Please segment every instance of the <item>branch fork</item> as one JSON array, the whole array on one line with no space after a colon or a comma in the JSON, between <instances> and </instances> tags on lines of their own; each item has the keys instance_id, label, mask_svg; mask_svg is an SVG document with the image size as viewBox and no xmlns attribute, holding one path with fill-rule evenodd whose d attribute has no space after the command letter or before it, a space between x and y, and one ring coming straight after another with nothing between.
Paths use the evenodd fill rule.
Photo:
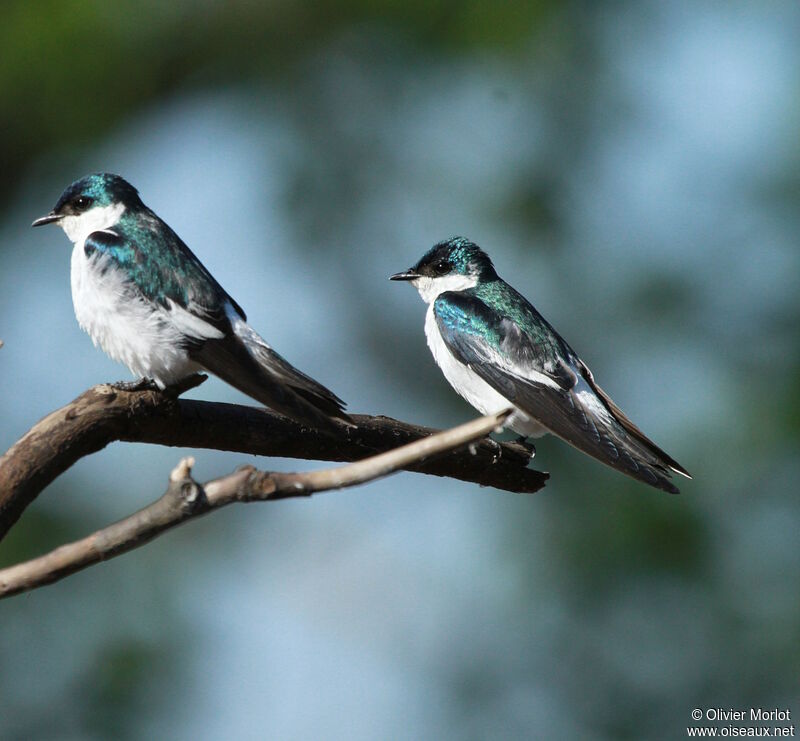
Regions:
<instances>
[{"instance_id":1,"label":"branch fork","mask_svg":"<svg viewBox=\"0 0 800 741\"><path fill-rule=\"evenodd\" d=\"M200 484L192 476L194 457L183 458L170 472L166 491L159 499L135 513L88 536L35 559L0 570L0 599L62 579L77 571L140 546L181 523L232 503L279 500L363 484L401 469L451 477L517 492L537 492L549 475L527 468L531 453L518 443L498 443L485 436L501 427L511 410L479 418L443 432L417 427L385 417L354 415L355 427L344 430L340 439L323 434L263 409L180 399L176 395L205 381L205 376L194 376L182 388L168 392L104 385L93 387L65 407L45 417L0 458L0 539L47 484L85 455L98 451L114 440L145 442L186 447L203 447L275 456L325 460L352 461L346 465L311 472L287 473L264 471L246 465L226 476Z\"/></svg>"}]
</instances>

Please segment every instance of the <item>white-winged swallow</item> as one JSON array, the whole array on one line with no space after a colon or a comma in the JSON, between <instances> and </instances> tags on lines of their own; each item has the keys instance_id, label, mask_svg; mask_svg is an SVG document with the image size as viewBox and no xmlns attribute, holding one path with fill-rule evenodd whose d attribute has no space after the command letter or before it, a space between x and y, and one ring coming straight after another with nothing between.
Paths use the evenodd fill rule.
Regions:
<instances>
[{"instance_id":1,"label":"white-winged swallow","mask_svg":"<svg viewBox=\"0 0 800 741\"><path fill-rule=\"evenodd\" d=\"M498 276L488 255L467 238L455 237L434 245L413 267L390 278L412 282L428 306L424 330L434 359L455 391L483 414L493 414L509 407L514 410L507 424L522 437L537 437L549 432L603 463L642 482L671 493L679 491L669 479L674 473L691 478L689 473L641 432L598 385L588 367L527 299Z\"/></svg>"},{"instance_id":2,"label":"white-winged swallow","mask_svg":"<svg viewBox=\"0 0 800 741\"><path fill-rule=\"evenodd\" d=\"M245 312L226 292L175 232L142 202L136 189L119 175L98 172L74 182L63 193L51 212L33 222L33 226L58 223L74 245L71 260L71 286L75 314L80 325L110 357L125 364L135 376L143 376L162 390L199 371L205 369L275 411L320 430L335 432L339 428L334 420L349 421L342 401L325 387L292 366L272 348L247 324Z\"/></svg>"}]
</instances>

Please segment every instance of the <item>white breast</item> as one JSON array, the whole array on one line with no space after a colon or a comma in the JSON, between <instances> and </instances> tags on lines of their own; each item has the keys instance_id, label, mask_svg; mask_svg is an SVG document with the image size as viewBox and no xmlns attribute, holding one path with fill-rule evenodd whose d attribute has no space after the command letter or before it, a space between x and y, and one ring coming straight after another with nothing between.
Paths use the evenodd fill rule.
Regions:
<instances>
[{"instance_id":1,"label":"white breast","mask_svg":"<svg viewBox=\"0 0 800 741\"><path fill-rule=\"evenodd\" d=\"M163 388L199 370L183 348L185 332L167 309L156 307L134 292L121 271L114 267L109 258L97 252L86 258L82 240L74 246L71 259L71 284L74 309L79 324L110 357L125 364L135 376L150 378ZM212 326L205 325L211 330L221 336Z\"/></svg>"},{"instance_id":2,"label":"white breast","mask_svg":"<svg viewBox=\"0 0 800 741\"><path fill-rule=\"evenodd\" d=\"M425 330L428 345L438 366L455 391L482 414L494 414L510 407L515 409L507 424L518 434L536 437L546 434L547 430L516 407L467 366L456 359L445 343L438 326L431 303L426 313Z\"/></svg>"}]
</instances>

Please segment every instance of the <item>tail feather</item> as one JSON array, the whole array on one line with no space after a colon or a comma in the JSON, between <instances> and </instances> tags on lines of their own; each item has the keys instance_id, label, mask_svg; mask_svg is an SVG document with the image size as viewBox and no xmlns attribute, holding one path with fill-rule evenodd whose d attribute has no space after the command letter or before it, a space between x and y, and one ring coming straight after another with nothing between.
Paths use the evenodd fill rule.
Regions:
<instances>
[{"instance_id":1,"label":"tail feather","mask_svg":"<svg viewBox=\"0 0 800 741\"><path fill-rule=\"evenodd\" d=\"M631 477L669 493L680 493L670 480L673 470L664 459L654 454L645 442L647 438L634 438L613 417L600 414L584 405L578 396L568 392L564 398L571 406L571 413L566 416L553 416L548 421L547 427L549 431L595 459Z\"/></svg>"},{"instance_id":2,"label":"tail feather","mask_svg":"<svg viewBox=\"0 0 800 741\"><path fill-rule=\"evenodd\" d=\"M204 368L236 388L277 412L320 430L340 434L341 428L335 420L352 425L352 420L344 411L343 401L323 386L292 366L276 352L248 326L243 324L247 331L241 331L238 326L236 333L220 339L210 339L190 350L191 357Z\"/></svg>"},{"instance_id":3,"label":"tail feather","mask_svg":"<svg viewBox=\"0 0 800 741\"><path fill-rule=\"evenodd\" d=\"M648 438L601 392L595 397L597 405L604 404L606 409L591 403L587 404L592 397L570 392L566 396L573 409L573 414L584 434L570 435L576 429L568 426L554 432L584 452L625 474L650 485L670 493L679 493L678 488L669 480L674 472L691 478L686 471Z\"/></svg>"},{"instance_id":4,"label":"tail feather","mask_svg":"<svg viewBox=\"0 0 800 741\"><path fill-rule=\"evenodd\" d=\"M572 389L555 391L541 384L517 384L514 402L522 411L531 416L553 434L601 462L619 471L656 488L672 493L678 493L678 488L669 480L674 472L681 473L685 471L645 436L613 404L609 405L606 396L598 393L594 385L590 388L589 379L584 377Z\"/></svg>"},{"instance_id":5,"label":"tail feather","mask_svg":"<svg viewBox=\"0 0 800 741\"><path fill-rule=\"evenodd\" d=\"M246 335L241 336L243 341L251 353L263 367L268 368L271 375L281 382L289 386L298 394L311 404L331 416L347 421L352 421L344 412L345 403L336 395L324 386L289 363L281 355L275 351L258 335L250 329L252 336Z\"/></svg>"},{"instance_id":6,"label":"tail feather","mask_svg":"<svg viewBox=\"0 0 800 741\"><path fill-rule=\"evenodd\" d=\"M670 480L674 469L667 462L668 456L663 457L655 453L659 449L644 435L634 436L622 428L621 425L598 423L602 443L605 455L601 460L611 466L639 480L670 493L679 493L678 489Z\"/></svg>"},{"instance_id":7,"label":"tail feather","mask_svg":"<svg viewBox=\"0 0 800 741\"><path fill-rule=\"evenodd\" d=\"M583 362L579 361L585 379L619 424L627 434L628 439L634 442L641 452L639 456L656 464L658 468L666 470L668 476L675 473L692 480L691 474L651 440L628 418L609 396L595 381L592 373Z\"/></svg>"}]
</instances>

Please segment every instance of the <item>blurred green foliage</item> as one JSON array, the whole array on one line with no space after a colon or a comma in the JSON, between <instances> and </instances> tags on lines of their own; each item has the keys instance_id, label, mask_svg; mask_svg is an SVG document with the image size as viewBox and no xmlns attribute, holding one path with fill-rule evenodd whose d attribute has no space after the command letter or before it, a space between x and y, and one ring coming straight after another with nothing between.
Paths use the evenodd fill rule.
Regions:
<instances>
[{"instance_id":1,"label":"blurred green foliage","mask_svg":"<svg viewBox=\"0 0 800 741\"><path fill-rule=\"evenodd\" d=\"M87 145L143 105L179 89L198 88L280 77L290 73L293 64L310 50L354 23L388 24L418 44L464 51L477 47L500 47L507 50L529 43L532 30L545 23L555 4L551 2L514 2L495 4L482 2L367 0L349 2L298 0L292 2L254 3L249 1L160 3L153 0L127 0L117 3L45 0L34 5L18 0L3 3L3 22L0 26L0 90L2 94L0 113L5 128L3 153L7 173L18 173L43 149L68 150ZM7 195L15 180L7 177L0 186L1 195Z\"/></svg>"}]
</instances>

